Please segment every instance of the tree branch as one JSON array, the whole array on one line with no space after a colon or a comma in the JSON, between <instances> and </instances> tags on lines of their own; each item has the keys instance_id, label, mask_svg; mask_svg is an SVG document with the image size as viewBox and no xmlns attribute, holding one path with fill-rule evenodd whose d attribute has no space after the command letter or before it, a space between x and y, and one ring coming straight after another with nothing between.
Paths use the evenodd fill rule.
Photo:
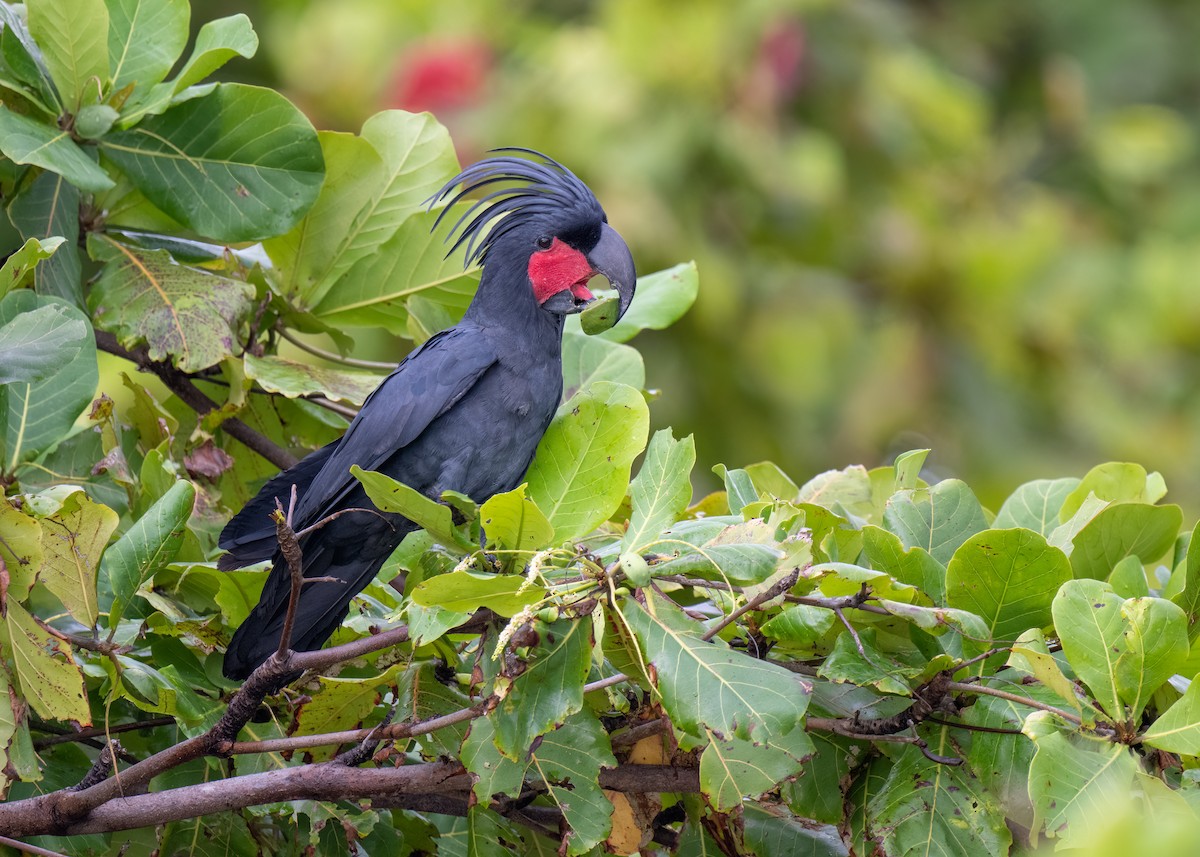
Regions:
<instances>
[{"instance_id":1,"label":"tree branch","mask_svg":"<svg viewBox=\"0 0 1200 857\"><path fill-rule=\"evenodd\" d=\"M152 360L142 346L131 350L123 347L112 333L96 329L95 336L97 347L106 352L133 362L139 369L156 375L181 400L199 414L203 415L218 409L218 405L196 387L189 376L167 362ZM285 471L299 461L291 453L236 418L229 417L221 423L221 428L228 434L256 453Z\"/></svg>"}]
</instances>

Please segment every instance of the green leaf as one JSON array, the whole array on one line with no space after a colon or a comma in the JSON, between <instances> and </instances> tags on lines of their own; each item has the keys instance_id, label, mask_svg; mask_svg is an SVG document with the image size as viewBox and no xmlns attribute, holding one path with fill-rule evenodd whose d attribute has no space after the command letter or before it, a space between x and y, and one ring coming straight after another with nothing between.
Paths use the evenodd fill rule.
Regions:
<instances>
[{"instance_id":1,"label":"green leaf","mask_svg":"<svg viewBox=\"0 0 1200 857\"><path fill-rule=\"evenodd\" d=\"M800 488L796 502L817 505L834 511L839 505L849 511L854 511L871 503L872 494L870 477L865 468L856 465L840 470L832 470L821 473L811 479Z\"/></svg>"},{"instance_id":2,"label":"green leaf","mask_svg":"<svg viewBox=\"0 0 1200 857\"><path fill-rule=\"evenodd\" d=\"M9 206L9 216L25 241L33 238L42 239L44 243L61 238L66 241L52 257L41 262L34 270L35 288L39 294L59 297L79 308L84 307L81 277L82 265L78 248L80 201L80 191L60 175L52 172L44 172L18 193Z\"/></svg>"},{"instance_id":3,"label":"green leaf","mask_svg":"<svg viewBox=\"0 0 1200 857\"><path fill-rule=\"evenodd\" d=\"M629 486L632 509L629 527L622 541L622 549L637 551L658 538L661 533L675 523L687 508L692 494L691 471L696 461L694 439L690 435L680 440L674 439L670 429L662 429L653 436L637 476Z\"/></svg>"},{"instance_id":4,"label":"green leaf","mask_svg":"<svg viewBox=\"0 0 1200 857\"><path fill-rule=\"evenodd\" d=\"M317 366L272 355L256 356L248 352L243 355L246 377L257 382L264 390L291 398L319 394L328 399L361 406L366 397L383 381L383 376L375 373Z\"/></svg>"},{"instance_id":5,"label":"green leaf","mask_svg":"<svg viewBox=\"0 0 1200 857\"><path fill-rule=\"evenodd\" d=\"M1011 641L1028 628L1040 628L1051 624L1051 604L1060 586L1072 578L1070 563L1061 551L1048 545L1040 534L1028 529L988 529L967 539L954 554L947 568L947 600L950 606L972 612L984 618L992 641Z\"/></svg>"},{"instance_id":6,"label":"green leaf","mask_svg":"<svg viewBox=\"0 0 1200 857\"><path fill-rule=\"evenodd\" d=\"M645 447L649 418L646 402L639 391L625 385L598 381L562 405L542 440L527 476L529 495L555 527L554 543L559 543L585 535L609 517L621 503L629 483L629 472L633 460Z\"/></svg>"},{"instance_id":7,"label":"green leaf","mask_svg":"<svg viewBox=\"0 0 1200 857\"><path fill-rule=\"evenodd\" d=\"M916 546L906 548L899 536L876 526L869 525L862 528L864 552L873 568L886 573L905 584L919 588L936 604L946 605L947 570L945 565L937 561L923 548Z\"/></svg>"},{"instance_id":8,"label":"green leaf","mask_svg":"<svg viewBox=\"0 0 1200 857\"><path fill-rule=\"evenodd\" d=\"M779 812L778 808L766 803L751 803L744 806L743 825L744 843L749 852L757 857L775 857L786 854L790 857L847 857L848 852L836 828L830 825L814 825L806 816L802 818L790 817ZM702 852L715 855L720 851Z\"/></svg>"},{"instance_id":9,"label":"green leaf","mask_svg":"<svg viewBox=\"0 0 1200 857\"><path fill-rule=\"evenodd\" d=\"M1026 731L1038 746L1028 772L1029 794L1049 836L1062 839L1066 848L1077 837L1082 837L1090 826L1100 820L1097 810L1121 805L1125 802L1137 771L1137 764L1128 748L1121 744L1092 740L1080 735L1064 735L1048 725L1040 726L1041 714L1027 720Z\"/></svg>"},{"instance_id":10,"label":"green leaf","mask_svg":"<svg viewBox=\"0 0 1200 857\"><path fill-rule=\"evenodd\" d=\"M653 590L647 588L645 608L631 599L626 601L621 612L640 643L644 657L656 668L658 687L664 707L676 728L693 737L693 746L708 739L709 733L724 740L735 738L766 743L797 728L805 712L811 685L783 668L701 639L698 625L686 617L680 608Z\"/></svg>"},{"instance_id":11,"label":"green leaf","mask_svg":"<svg viewBox=\"0 0 1200 857\"><path fill-rule=\"evenodd\" d=\"M273 90L229 83L216 85L209 93L183 102L156 116L148 117L133 129L109 134L101 142L102 150L152 203L185 226L215 241L229 242L258 240L287 232L316 200L325 173L319 140L310 123L297 108Z\"/></svg>"},{"instance_id":12,"label":"green leaf","mask_svg":"<svg viewBox=\"0 0 1200 857\"><path fill-rule=\"evenodd\" d=\"M741 805L744 797L754 798L777 787L781 782L800 773L804 763L816 750L806 731L796 728L785 734L762 735L751 741L734 738L722 738L710 733L710 740L700 759L700 788L718 812L728 812Z\"/></svg>"},{"instance_id":13,"label":"green leaf","mask_svg":"<svg viewBox=\"0 0 1200 857\"><path fill-rule=\"evenodd\" d=\"M530 552L540 550L551 545L554 533L553 527L531 498L526 496L526 485L522 485L511 491L495 495L487 500L480 509L481 524L489 545L503 550Z\"/></svg>"},{"instance_id":14,"label":"green leaf","mask_svg":"<svg viewBox=\"0 0 1200 857\"><path fill-rule=\"evenodd\" d=\"M1071 561L1075 576L1106 579L1120 560L1132 555L1147 563L1158 560L1171 549L1182 524L1182 510L1177 505L1155 506L1143 503L1128 502L1109 505L1093 517L1074 537Z\"/></svg>"},{"instance_id":15,"label":"green leaf","mask_svg":"<svg viewBox=\"0 0 1200 857\"><path fill-rule=\"evenodd\" d=\"M384 163L368 140L350 134L322 131L318 133L325 164L325 178L316 201L303 218L288 233L266 240L263 245L277 273L276 283L285 296L308 304L307 298L328 275L337 258L337 252L358 213L379 191L384 172Z\"/></svg>"},{"instance_id":16,"label":"green leaf","mask_svg":"<svg viewBox=\"0 0 1200 857\"><path fill-rule=\"evenodd\" d=\"M742 544L709 544L683 555L655 565L652 570L655 575L697 575L748 584L759 583L767 579L776 569L785 553L773 545L746 543ZM655 546L652 541L647 547Z\"/></svg>"},{"instance_id":17,"label":"green leaf","mask_svg":"<svg viewBox=\"0 0 1200 857\"><path fill-rule=\"evenodd\" d=\"M397 243L392 239L411 216L423 210L428 199L459 170L456 156L447 131L431 114L390 110L375 114L364 123L360 138L370 144L379 157L363 159L361 168L374 177L370 195L365 200L356 184L331 190L331 203L341 224L349 214L350 221L337 236L337 244L313 275L312 282L298 294L301 303L323 316L397 299L396 291L410 290L418 283L461 276L463 263L457 254L447 261L441 237L435 243L428 237L433 220L422 217L421 229L412 229ZM388 267L395 277L363 283L365 272L380 277ZM373 256L400 254L398 258L369 260ZM359 263L363 263L353 276L344 276ZM330 289L345 277L336 295Z\"/></svg>"},{"instance_id":18,"label":"green leaf","mask_svg":"<svg viewBox=\"0 0 1200 857\"><path fill-rule=\"evenodd\" d=\"M241 321L250 308L255 289L250 284L176 264L166 251L151 251L120 244L108 237L89 235L88 250L93 259L106 264L88 297L97 325L116 334L127 348L146 343L150 358L157 360L169 358L181 369L192 373L215 365L234 352Z\"/></svg>"},{"instance_id":19,"label":"green leaf","mask_svg":"<svg viewBox=\"0 0 1200 857\"><path fill-rule=\"evenodd\" d=\"M698 294L699 279L696 262L688 262L638 278L636 296L625 315L615 326L596 335L614 342L626 342L645 329L661 330L671 325L686 313ZM569 317L566 324L567 331L582 332L579 318Z\"/></svg>"},{"instance_id":20,"label":"green leaf","mask_svg":"<svg viewBox=\"0 0 1200 857\"><path fill-rule=\"evenodd\" d=\"M99 101L109 77L108 47L106 41L109 29L109 16L104 0L33 0L27 4L29 31L39 46L66 109L74 114L86 99L93 103Z\"/></svg>"},{"instance_id":21,"label":"green leaf","mask_svg":"<svg viewBox=\"0 0 1200 857\"><path fill-rule=\"evenodd\" d=\"M83 676L72 658L69 646L43 630L19 604L9 599L0 621L0 645L11 660L14 675L22 697L39 716L46 719L77 722L81 726L91 725L91 718Z\"/></svg>"},{"instance_id":22,"label":"green leaf","mask_svg":"<svg viewBox=\"0 0 1200 857\"><path fill-rule=\"evenodd\" d=\"M94 502L84 492L76 492L69 497L55 514L42 520L44 560L38 578L63 604L75 619L88 628L94 627L98 616L96 572L109 538L119 524L119 516L111 508Z\"/></svg>"},{"instance_id":23,"label":"green leaf","mask_svg":"<svg viewBox=\"0 0 1200 857\"><path fill-rule=\"evenodd\" d=\"M909 745L902 749L881 788L870 799L866 813L885 854L993 855L1000 857L1007 856L1012 845L1012 837L1000 808L968 767L939 764L925 757L917 747ZM956 755L956 748L949 744L949 729L933 729L933 737L927 739L931 752L941 755Z\"/></svg>"},{"instance_id":24,"label":"green leaf","mask_svg":"<svg viewBox=\"0 0 1200 857\"><path fill-rule=\"evenodd\" d=\"M447 548L457 548L470 551L476 548L454 527L451 508L429 498L412 488L381 473L363 470L357 465L351 465L350 473L362 484L373 504L382 511L400 514L425 530Z\"/></svg>"},{"instance_id":25,"label":"green leaf","mask_svg":"<svg viewBox=\"0 0 1200 857\"><path fill-rule=\"evenodd\" d=\"M136 84L135 95L162 81L177 61L187 43L190 8L187 0L106 0L109 21L108 40L108 59L113 91L119 91L129 84Z\"/></svg>"},{"instance_id":26,"label":"green leaf","mask_svg":"<svg viewBox=\"0 0 1200 857\"><path fill-rule=\"evenodd\" d=\"M875 644L875 633L873 629L859 629L857 642L848 632L838 635L832 650L818 669L819 676L838 682L874 688L883 693L907 696L912 695L912 686L905 676L920 672L911 668L903 668L898 662L881 651ZM863 648L860 654L859 645Z\"/></svg>"},{"instance_id":27,"label":"green leaf","mask_svg":"<svg viewBox=\"0 0 1200 857\"><path fill-rule=\"evenodd\" d=\"M0 4L0 55L12 76L27 88L12 87L7 80L2 85L9 86L31 101L48 117L53 117L61 113L61 105L41 50L30 35L24 15L18 13L13 4Z\"/></svg>"},{"instance_id":28,"label":"green leaf","mask_svg":"<svg viewBox=\"0 0 1200 857\"><path fill-rule=\"evenodd\" d=\"M580 325L583 333L592 336L612 328L616 322L619 305L619 299L615 296L594 299L579 315Z\"/></svg>"},{"instance_id":29,"label":"green leaf","mask_svg":"<svg viewBox=\"0 0 1200 857\"><path fill-rule=\"evenodd\" d=\"M31 164L59 174L82 191L98 192L114 187L114 182L100 166L73 141L68 133L13 112L5 107L0 107L0 152L17 164Z\"/></svg>"},{"instance_id":30,"label":"green leaf","mask_svg":"<svg viewBox=\"0 0 1200 857\"><path fill-rule=\"evenodd\" d=\"M1039 630L1031 630L1021 635L1011 650L1008 665L1015 669L1035 678L1049 691L1058 697L1057 702L1065 701L1077 711L1083 711L1076 686L1066 676L1055 657L1050 653L1043 633Z\"/></svg>"},{"instance_id":31,"label":"green leaf","mask_svg":"<svg viewBox=\"0 0 1200 857\"><path fill-rule=\"evenodd\" d=\"M248 59L255 55L259 43L249 18L243 12L234 15L206 22L199 30L192 53L172 83L173 92L177 93L201 81L236 56Z\"/></svg>"},{"instance_id":32,"label":"green leaf","mask_svg":"<svg viewBox=\"0 0 1200 857\"><path fill-rule=\"evenodd\" d=\"M780 794L795 814L816 821L837 825L842 821L844 808L843 783L848 781L851 769L858 763L863 753L861 747L848 739L815 731L808 735L813 744L813 756L806 762L797 779L784 784Z\"/></svg>"},{"instance_id":33,"label":"green leaf","mask_svg":"<svg viewBox=\"0 0 1200 857\"><path fill-rule=\"evenodd\" d=\"M28 595L43 561L42 530L38 520L17 510L6 500L0 498L0 559L6 568L8 576L6 597L14 601L24 601Z\"/></svg>"},{"instance_id":34,"label":"green leaf","mask_svg":"<svg viewBox=\"0 0 1200 857\"><path fill-rule=\"evenodd\" d=\"M790 645L805 648L814 647L831 629L836 619L834 614L831 610L810 605L800 604L788 608L764 624L761 629L764 634L771 638Z\"/></svg>"},{"instance_id":35,"label":"green leaf","mask_svg":"<svg viewBox=\"0 0 1200 857\"><path fill-rule=\"evenodd\" d=\"M713 472L722 478L725 487L727 503L732 514L739 515L746 506L757 502L761 499L748 472L742 469L728 469L722 464L718 464L713 467Z\"/></svg>"},{"instance_id":36,"label":"green leaf","mask_svg":"<svg viewBox=\"0 0 1200 857\"><path fill-rule=\"evenodd\" d=\"M320 690L301 706L297 718L297 725L292 735L308 735L342 731L359 728L380 702L383 694L395 686L397 674L405 668L399 663L382 674L363 679L319 678ZM333 757L337 747L332 745L308 749L305 754L315 761L326 761Z\"/></svg>"},{"instance_id":37,"label":"green leaf","mask_svg":"<svg viewBox=\"0 0 1200 857\"><path fill-rule=\"evenodd\" d=\"M29 237L21 247L9 255L0 269L0 299L12 289L23 287L39 262L51 258L66 239L59 237L53 237L42 240L36 237ZM0 366L4 362L0 360Z\"/></svg>"},{"instance_id":38,"label":"green leaf","mask_svg":"<svg viewBox=\"0 0 1200 857\"><path fill-rule=\"evenodd\" d=\"M1098 499L1115 503L1135 502L1153 504L1166 492L1158 473L1150 474L1140 464L1109 462L1092 468L1066 498L1060 511L1060 520L1065 522L1077 513L1090 495L1094 494Z\"/></svg>"},{"instance_id":39,"label":"green leaf","mask_svg":"<svg viewBox=\"0 0 1200 857\"><path fill-rule=\"evenodd\" d=\"M464 271L461 250L447 256L443 236L431 232L436 216L434 212L419 212L409 215L388 239L372 253L360 259L311 310L323 322L334 325L379 326L402 331L410 326L410 312L422 315L418 321L427 322L430 308L438 308L450 319L461 317L477 287L478 271ZM429 304L423 307L417 299L425 299Z\"/></svg>"},{"instance_id":40,"label":"green leaf","mask_svg":"<svg viewBox=\"0 0 1200 857\"><path fill-rule=\"evenodd\" d=\"M1176 571L1175 575L1182 575L1178 589L1170 595L1171 600L1183 609L1187 615L1189 624L1189 638L1194 640L1200 633L1200 522L1192 530L1185 559L1181 569Z\"/></svg>"},{"instance_id":41,"label":"green leaf","mask_svg":"<svg viewBox=\"0 0 1200 857\"><path fill-rule=\"evenodd\" d=\"M1192 756L1200 755L1200 675L1191 680L1187 690L1166 712L1159 716L1143 734L1142 738L1144 743L1165 751Z\"/></svg>"},{"instance_id":42,"label":"green leaf","mask_svg":"<svg viewBox=\"0 0 1200 857\"><path fill-rule=\"evenodd\" d=\"M888 500L884 515L886 527L899 536L906 547L921 547L936 560L944 564L948 563L961 544L971 536L987 528L987 523L978 500L964 483L956 479L947 479L927 489L900 490Z\"/></svg>"},{"instance_id":43,"label":"green leaf","mask_svg":"<svg viewBox=\"0 0 1200 857\"><path fill-rule=\"evenodd\" d=\"M527 585L521 576L484 574L458 570L427 579L412 590L411 599L420 606L435 606L461 613L470 613L485 606L502 616L511 617L525 608L542 600L547 593L540 587Z\"/></svg>"},{"instance_id":44,"label":"green leaf","mask_svg":"<svg viewBox=\"0 0 1200 857\"><path fill-rule=\"evenodd\" d=\"M568 331L564 334L562 352L564 385L563 400L572 398L580 390L597 381L609 381L628 385L638 389L645 388L645 370L641 354L634 348L600 338L591 337Z\"/></svg>"},{"instance_id":45,"label":"green leaf","mask_svg":"<svg viewBox=\"0 0 1200 857\"><path fill-rule=\"evenodd\" d=\"M1072 478L1034 480L1022 485L1005 500L992 526L997 529L1020 527L1048 536L1059 524L1061 511L1067 498L1080 484L1080 480Z\"/></svg>"},{"instance_id":46,"label":"green leaf","mask_svg":"<svg viewBox=\"0 0 1200 857\"><path fill-rule=\"evenodd\" d=\"M799 495L799 488L789 476L777 465L770 461L763 461L749 465L744 469L760 496L766 495L787 502L793 502Z\"/></svg>"},{"instance_id":47,"label":"green leaf","mask_svg":"<svg viewBox=\"0 0 1200 857\"><path fill-rule=\"evenodd\" d=\"M1088 686L1110 716L1121 719L1122 703L1128 704L1135 718L1149 701L1150 695L1186 661L1188 653L1185 616L1177 606L1158 598L1121 599L1104 582L1082 579L1064 584L1054 601L1053 610L1056 630L1061 640L1064 653L1075 672Z\"/></svg>"},{"instance_id":48,"label":"green leaf","mask_svg":"<svg viewBox=\"0 0 1200 857\"><path fill-rule=\"evenodd\" d=\"M1118 594L1126 598L1141 597L1151 595L1144 567L1140 558L1136 556L1128 556L1118 562L1109 576L1108 580Z\"/></svg>"},{"instance_id":49,"label":"green leaf","mask_svg":"<svg viewBox=\"0 0 1200 857\"><path fill-rule=\"evenodd\" d=\"M495 744L502 754L515 761L525 760L534 740L582 709L584 683L591 665L592 623L589 617L576 620L563 620L549 624L531 623L539 637L520 673L508 681L507 691L491 714L495 731ZM497 689L505 683L498 678Z\"/></svg>"},{"instance_id":50,"label":"green leaf","mask_svg":"<svg viewBox=\"0 0 1200 857\"><path fill-rule=\"evenodd\" d=\"M113 594L113 600L109 610L108 623L110 628L116 628L140 588L160 569L175 559L183 542L184 533L196 499L196 489L188 480L179 480L141 516L119 540L105 552L103 562L104 578L109 581Z\"/></svg>"},{"instance_id":51,"label":"green leaf","mask_svg":"<svg viewBox=\"0 0 1200 857\"><path fill-rule=\"evenodd\" d=\"M65 303L46 303L0 326L0 385L17 382L34 383L54 375L78 356L92 336L90 327L77 311Z\"/></svg>"}]
</instances>

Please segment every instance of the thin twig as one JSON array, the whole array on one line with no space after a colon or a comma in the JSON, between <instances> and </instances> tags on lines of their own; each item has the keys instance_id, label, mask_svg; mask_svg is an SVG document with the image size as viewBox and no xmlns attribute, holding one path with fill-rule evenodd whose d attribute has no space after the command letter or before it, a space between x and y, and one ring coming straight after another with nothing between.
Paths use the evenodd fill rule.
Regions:
<instances>
[{"instance_id":1,"label":"thin twig","mask_svg":"<svg viewBox=\"0 0 1200 857\"><path fill-rule=\"evenodd\" d=\"M701 639L708 642L719 633L746 613L756 609L765 603L770 601L791 589L798 579L800 569L796 568L789 574L767 589L750 599L742 606L729 614L702 635Z\"/></svg>"},{"instance_id":2,"label":"thin twig","mask_svg":"<svg viewBox=\"0 0 1200 857\"><path fill-rule=\"evenodd\" d=\"M34 855L38 857L67 857L67 855L37 846L15 840L0 834L0 845L15 849L19 852Z\"/></svg>"},{"instance_id":3,"label":"thin twig","mask_svg":"<svg viewBox=\"0 0 1200 857\"><path fill-rule=\"evenodd\" d=\"M292 525L297 497L297 486L292 484L288 509L284 514L282 505L276 497L276 509L271 516L276 526L276 532L281 554L285 560L289 571L291 584L288 604L277 650L275 656L277 660L285 660L289 651L295 619L304 582L303 567L303 555L295 532Z\"/></svg>"},{"instance_id":4,"label":"thin twig","mask_svg":"<svg viewBox=\"0 0 1200 857\"><path fill-rule=\"evenodd\" d=\"M152 360L144 348L127 349L120 345L115 336L107 331L95 330L95 340L99 349L135 363L139 369L155 374L182 401L199 414L203 415L218 409L218 405L196 387L190 376L167 362ZM225 432L284 471L297 463L298 459L285 449L236 418L230 417L222 421L221 427Z\"/></svg>"},{"instance_id":5,"label":"thin twig","mask_svg":"<svg viewBox=\"0 0 1200 857\"><path fill-rule=\"evenodd\" d=\"M174 725L175 721L173 717L168 716L149 719L144 721L116 724L103 727L90 727L76 731L63 732L48 738L37 739L33 743L35 749L40 750L62 743L81 742L97 737L124 732ZM41 728L34 726L30 728Z\"/></svg>"},{"instance_id":6,"label":"thin twig","mask_svg":"<svg viewBox=\"0 0 1200 857\"><path fill-rule=\"evenodd\" d=\"M393 371L398 364L385 362L371 361L342 356L310 344L294 336L282 325L276 325L276 330L282 338L303 351L331 362L343 364L347 366L372 370Z\"/></svg>"},{"instance_id":7,"label":"thin twig","mask_svg":"<svg viewBox=\"0 0 1200 857\"><path fill-rule=\"evenodd\" d=\"M951 681L946 684L947 689L963 693L971 693L991 696L1052 713L1078 726L1082 726L1083 722L1081 717L1059 708L1038 701L1030 698L999 690L983 685Z\"/></svg>"}]
</instances>

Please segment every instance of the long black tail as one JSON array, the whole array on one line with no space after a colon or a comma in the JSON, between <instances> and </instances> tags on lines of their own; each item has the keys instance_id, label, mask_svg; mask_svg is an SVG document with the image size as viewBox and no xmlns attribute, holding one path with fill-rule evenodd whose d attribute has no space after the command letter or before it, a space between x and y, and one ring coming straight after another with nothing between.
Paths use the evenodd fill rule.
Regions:
<instances>
[{"instance_id":1,"label":"long black tail","mask_svg":"<svg viewBox=\"0 0 1200 857\"><path fill-rule=\"evenodd\" d=\"M308 583L302 588L289 647L297 651L318 650L341 624L345 617L351 600L370 583L384 563L388 554L372 559L346 557L343 563L327 560L324 550L305 555L305 577L330 577L336 580ZM277 651L286 615L290 592L290 576L284 559L277 557L258 604L233 635L224 659L223 674L231 680L245 680L251 672ZM291 675L281 685L295 678Z\"/></svg>"}]
</instances>

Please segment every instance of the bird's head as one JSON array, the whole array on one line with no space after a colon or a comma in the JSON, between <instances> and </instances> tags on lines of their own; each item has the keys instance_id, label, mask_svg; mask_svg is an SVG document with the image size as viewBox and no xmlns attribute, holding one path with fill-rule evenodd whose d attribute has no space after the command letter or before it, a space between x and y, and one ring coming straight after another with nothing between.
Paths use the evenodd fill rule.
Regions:
<instances>
[{"instance_id":1,"label":"bird's head","mask_svg":"<svg viewBox=\"0 0 1200 857\"><path fill-rule=\"evenodd\" d=\"M500 154L480 161L461 172L431 198L430 205L447 200L438 224L456 202L481 189L490 188L467 209L451 230L448 240L457 235L450 252L465 244L466 264L482 263L486 274L493 266L522 267L528 288L540 309L559 316L580 312L595 300L587 282L597 275L605 277L618 294L617 321L625 313L634 295L637 277L631 253L620 235L608 225L606 214L588 187L567 168L542 154L527 149L507 148L494 151L523 153L535 159Z\"/></svg>"}]
</instances>

